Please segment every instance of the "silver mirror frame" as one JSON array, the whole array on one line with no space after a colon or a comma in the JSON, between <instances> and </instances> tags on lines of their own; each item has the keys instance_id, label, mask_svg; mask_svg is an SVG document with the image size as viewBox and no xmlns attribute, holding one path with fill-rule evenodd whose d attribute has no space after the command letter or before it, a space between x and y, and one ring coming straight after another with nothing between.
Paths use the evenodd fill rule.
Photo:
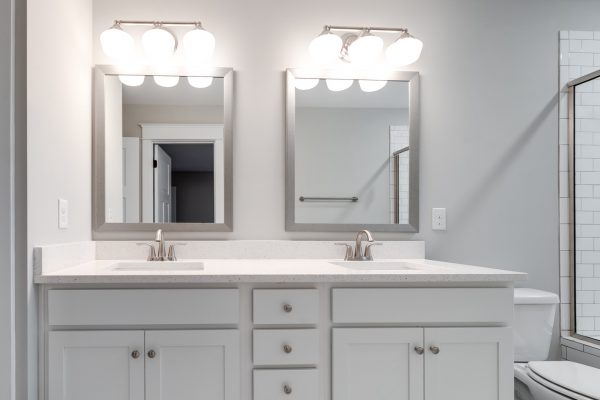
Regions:
<instances>
[{"instance_id":1,"label":"silver mirror frame","mask_svg":"<svg viewBox=\"0 0 600 400\"><path fill-rule=\"evenodd\" d=\"M286 73L286 196L285 201L286 207L285 226L287 231L326 232L353 232L363 229L367 229L377 232L418 232L419 228L419 117L419 88L420 78L418 72L398 71L391 71L384 73L378 73L366 71L351 71L300 69L288 69ZM344 79L361 79L406 81L409 85L409 146L411 150L411 155L409 161L409 224L342 224L320 223L295 223L295 82L295 78Z\"/></svg>"},{"instance_id":2,"label":"silver mirror frame","mask_svg":"<svg viewBox=\"0 0 600 400\"><path fill-rule=\"evenodd\" d=\"M181 68L170 74L161 73L148 67L140 68L122 68L104 65L97 65L94 70L93 107L94 114L93 119L92 222L92 239L127 239L136 240L145 237L144 233L155 231L159 229L175 233L169 237L190 237L196 232L231 232L233 228L233 110L234 72L232 68L206 68L196 71ZM105 208L105 188L104 125L103 118L98 117L104 115L104 89L102 83L105 75L141 75L150 76L154 75L171 76L208 76L223 78L224 92L224 173L225 180L224 191L224 223L169 223L165 224L151 223L106 223Z\"/></svg>"}]
</instances>

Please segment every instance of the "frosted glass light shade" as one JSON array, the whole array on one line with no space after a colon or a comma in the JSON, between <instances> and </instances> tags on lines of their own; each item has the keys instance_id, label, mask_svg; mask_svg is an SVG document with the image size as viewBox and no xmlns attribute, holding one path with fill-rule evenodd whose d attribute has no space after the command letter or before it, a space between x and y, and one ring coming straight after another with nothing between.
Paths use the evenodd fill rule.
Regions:
<instances>
[{"instance_id":1,"label":"frosted glass light shade","mask_svg":"<svg viewBox=\"0 0 600 400\"><path fill-rule=\"evenodd\" d=\"M359 85L362 91L365 92L375 92L379 90L380 90L387 85L387 81L383 80L359 80Z\"/></svg>"},{"instance_id":2,"label":"frosted glass light shade","mask_svg":"<svg viewBox=\"0 0 600 400\"><path fill-rule=\"evenodd\" d=\"M156 84L162 87L168 88L173 87L177 85L179 81L179 76L157 76L159 75L153 77Z\"/></svg>"},{"instance_id":3,"label":"frosted glass light shade","mask_svg":"<svg viewBox=\"0 0 600 400\"><path fill-rule=\"evenodd\" d=\"M122 59L128 57L132 53L134 46L134 40L131 35L124 31L119 26L115 26L105 31L100 35L100 40L103 51L107 56L113 59Z\"/></svg>"},{"instance_id":4,"label":"frosted glass light shade","mask_svg":"<svg viewBox=\"0 0 600 400\"><path fill-rule=\"evenodd\" d=\"M327 88L331 91L336 92L345 90L351 87L354 81L353 80L335 79L327 79L326 82Z\"/></svg>"},{"instance_id":5,"label":"frosted glass light shade","mask_svg":"<svg viewBox=\"0 0 600 400\"><path fill-rule=\"evenodd\" d=\"M201 28L198 27L185 34L183 38L183 46L187 60L191 64L195 65L205 63L212 57L215 46L215 38L211 33Z\"/></svg>"},{"instance_id":6,"label":"frosted glass light shade","mask_svg":"<svg viewBox=\"0 0 600 400\"><path fill-rule=\"evenodd\" d=\"M213 81L213 77L191 77L191 76L187 78L188 82L192 87L202 89L202 88L206 88L212 85Z\"/></svg>"},{"instance_id":7,"label":"frosted glass light shade","mask_svg":"<svg viewBox=\"0 0 600 400\"><path fill-rule=\"evenodd\" d=\"M145 79L145 75L119 75L119 79L121 83L127 86L131 86L134 87L140 86L144 83Z\"/></svg>"},{"instance_id":8,"label":"frosted glass light shade","mask_svg":"<svg viewBox=\"0 0 600 400\"><path fill-rule=\"evenodd\" d=\"M367 33L361 36L349 45L348 50L348 55L353 64L354 63L362 65L372 63L380 56L383 49L383 38Z\"/></svg>"},{"instance_id":9,"label":"frosted glass light shade","mask_svg":"<svg viewBox=\"0 0 600 400\"><path fill-rule=\"evenodd\" d=\"M325 31L313 39L309 45L309 52L312 58L317 62L321 64L327 64L333 62L339 58L342 45L342 40L339 36L327 31Z\"/></svg>"},{"instance_id":10,"label":"frosted glass light shade","mask_svg":"<svg viewBox=\"0 0 600 400\"><path fill-rule=\"evenodd\" d=\"M420 40L413 37L408 34L405 34L389 46L386 50L386 58L388 62L396 66L405 66L416 62L420 57L423 47L423 42Z\"/></svg>"},{"instance_id":11,"label":"frosted glass light shade","mask_svg":"<svg viewBox=\"0 0 600 400\"><path fill-rule=\"evenodd\" d=\"M318 84L320 79L316 78L296 78L295 81L295 88L299 90L309 90L315 88Z\"/></svg>"},{"instance_id":12,"label":"frosted glass light shade","mask_svg":"<svg viewBox=\"0 0 600 400\"><path fill-rule=\"evenodd\" d=\"M157 64L163 63L173 56L176 46L176 39L170 32L163 28L159 27L156 27L145 32L142 36L142 46L149 61L154 64L159 63Z\"/></svg>"}]
</instances>

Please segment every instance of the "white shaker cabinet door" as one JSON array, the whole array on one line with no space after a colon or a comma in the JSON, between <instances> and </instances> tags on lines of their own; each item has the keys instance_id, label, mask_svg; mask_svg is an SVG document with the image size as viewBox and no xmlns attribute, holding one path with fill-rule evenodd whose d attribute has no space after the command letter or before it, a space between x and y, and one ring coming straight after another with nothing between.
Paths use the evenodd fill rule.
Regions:
<instances>
[{"instance_id":1,"label":"white shaker cabinet door","mask_svg":"<svg viewBox=\"0 0 600 400\"><path fill-rule=\"evenodd\" d=\"M144 331L75 331L61 332L54 331L48 333L48 400L144 400Z\"/></svg>"},{"instance_id":2,"label":"white shaker cabinet door","mask_svg":"<svg viewBox=\"0 0 600 400\"><path fill-rule=\"evenodd\" d=\"M201 330L177 331L146 331L146 400L240 400L240 372L239 331L235 330Z\"/></svg>"},{"instance_id":3,"label":"white shaker cabinet door","mask_svg":"<svg viewBox=\"0 0 600 400\"><path fill-rule=\"evenodd\" d=\"M450 399L471 400L512 400L514 395L513 390L513 356L511 329L507 328L425 328L425 400L446 400Z\"/></svg>"},{"instance_id":4,"label":"white shaker cabinet door","mask_svg":"<svg viewBox=\"0 0 600 400\"><path fill-rule=\"evenodd\" d=\"M421 349L423 345L423 328L335 328L333 332L333 400L363 400L367 399L388 400L423 400L423 355Z\"/></svg>"}]
</instances>

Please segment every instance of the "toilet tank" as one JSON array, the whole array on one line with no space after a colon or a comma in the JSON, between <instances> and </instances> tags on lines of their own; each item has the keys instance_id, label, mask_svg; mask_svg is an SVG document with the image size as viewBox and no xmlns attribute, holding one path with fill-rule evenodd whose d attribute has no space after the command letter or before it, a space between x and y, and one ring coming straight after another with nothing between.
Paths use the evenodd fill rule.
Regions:
<instances>
[{"instance_id":1,"label":"toilet tank","mask_svg":"<svg viewBox=\"0 0 600 400\"><path fill-rule=\"evenodd\" d=\"M546 360L549 354L552 336L556 310L559 299L556 294L539 290L527 288L516 288L514 291L514 355L516 362L522 362Z\"/></svg>"}]
</instances>

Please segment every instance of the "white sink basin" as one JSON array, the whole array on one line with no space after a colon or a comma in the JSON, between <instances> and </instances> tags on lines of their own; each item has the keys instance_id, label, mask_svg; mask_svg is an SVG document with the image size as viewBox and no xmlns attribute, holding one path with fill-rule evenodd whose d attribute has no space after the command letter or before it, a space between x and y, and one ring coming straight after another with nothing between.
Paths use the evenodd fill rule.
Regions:
<instances>
[{"instance_id":1,"label":"white sink basin","mask_svg":"<svg viewBox=\"0 0 600 400\"><path fill-rule=\"evenodd\" d=\"M110 269L117 271L199 271L204 270L204 262L184 261L133 261L131 262L119 262L111 265Z\"/></svg>"},{"instance_id":2,"label":"white sink basin","mask_svg":"<svg viewBox=\"0 0 600 400\"><path fill-rule=\"evenodd\" d=\"M369 270L415 270L420 269L418 265L405 262L401 261L341 261L337 262L331 262L332 264L352 269Z\"/></svg>"}]
</instances>

